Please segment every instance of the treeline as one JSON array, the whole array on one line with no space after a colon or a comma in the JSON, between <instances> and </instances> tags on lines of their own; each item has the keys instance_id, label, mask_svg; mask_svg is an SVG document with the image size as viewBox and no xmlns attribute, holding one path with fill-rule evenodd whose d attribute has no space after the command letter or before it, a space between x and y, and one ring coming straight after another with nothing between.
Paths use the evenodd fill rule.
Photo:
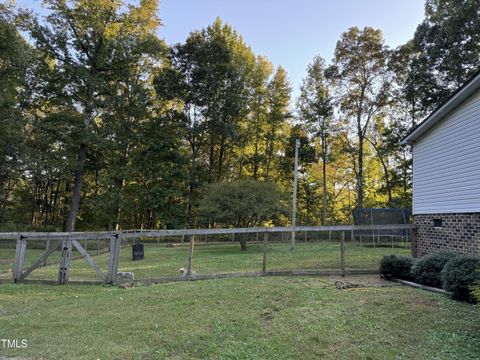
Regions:
<instances>
[{"instance_id":1,"label":"treeline","mask_svg":"<svg viewBox=\"0 0 480 360\"><path fill-rule=\"evenodd\" d=\"M167 46L157 34L160 25L157 0L144 0L135 5L109 1L75 1L47 0L45 4L49 14L43 18L9 5L0 5L0 230L38 229L63 230L136 228L177 228L209 225L201 213L201 200L215 183L245 179L274 182L285 194L291 194L295 138L301 140L297 224L320 224L350 222L351 209L366 207L411 207L411 157L408 149L400 146L400 139L455 89L476 72L480 63L480 10L477 0L427 0L425 17L412 40L394 50L386 46L380 30L351 28L341 35L330 64L318 55L309 66L298 99L292 99L292 89L285 70L253 52L237 32L219 19L205 29L193 31L184 43ZM288 223L288 217L278 217L276 222Z\"/></svg>"}]
</instances>

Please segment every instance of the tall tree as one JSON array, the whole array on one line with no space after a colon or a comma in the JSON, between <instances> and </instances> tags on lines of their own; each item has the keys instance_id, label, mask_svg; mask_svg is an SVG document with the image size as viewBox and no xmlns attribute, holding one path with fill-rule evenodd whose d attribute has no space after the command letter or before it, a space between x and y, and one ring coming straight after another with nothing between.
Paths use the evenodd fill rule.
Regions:
<instances>
[{"instance_id":1,"label":"tall tree","mask_svg":"<svg viewBox=\"0 0 480 360\"><path fill-rule=\"evenodd\" d=\"M272 169L276 164L274 163L280 140L283 128L287 119L291 117L289 107L291 96L291 88L287 78L287 73L280 65L276 70L274 75L268 85L268 106L267 129L265 137L266 142L265 149L266 147L265 154L266 159L265 164L265 176L268 178L271 174Z\"/></svg>"},{"instance_id":2,"label":"tall tree","mask_svg":"<svg viewBox=\"0 0 480 360\"><path fill-rule=\"evenodd\" d=\"M246 141L245 142L246 145L250 144L253 138L253 147L249 153L248 162L251 166L251 174L254 179L258 179L261 175L262 167L265 161L265 148L262 140L265 136L266 128L266 124L268 113L268 82L273 70L273 66L266 58L259 56L256 60L256 64L251 76L251 84L252 88L250 116L247 121Z\"/></svg>"},{"instance_id":3,"label":"tall tree","mask_svg":"<svg viewBox=\"0 0 480 360\"><path fill-rule=\"evenodd\" d=\"M404 47L410 47L413 51L410 63L408 67L408 77L406 83L407 94L411 97L415 94L420 103L422 111L431 111L442 102L457 88L477 72L480 66L480 6L478 0L427 0L425 4L425 19L417 28L414 36L411 42L407 43Z\"/></svg>"},{"instance_id":4,"label":"tall tree","mask_svg":"<svg viewBox=\"0 0 480 360\"><path fill-rule=\"evenodd\" d=\"M329 74L334 80L337 87L337 93L340 110L352 123L357 142L356 150L357 166L357 208L362 208L364 200L364 148L365 138L373 117L380 113L385 107L389 100L390 94L390 72L387 64L389 56L389 52L383 41L382 31L367 27L362 30L353 27L341 35L340 39L337 43L335 51L333 65L329 70Z\"/></svg>"},{"instance_id":5,"label":"tall tree","mask_svg":"<svg viewBox=\"0 0 480 360\"><path fill-rule=\"evenodd\" d=\"M24 127L20 105L25 89L27 70L33 57L33 51L17 30L13 8L4 4L0 4L0 135L0 226L5 220L5 213L10 196L14 188L15 177L19 176L22 154L24 150L23 133Z\"/></svg>"},{"instance_id":6,"label":"tall tree","mask_svg":"<svg viewBox=\"0 0 480 360\"><path fill-rule=\"evenodd\" d=\"M200 31L192 32L184 44L179 44L173 47L170 55L171 67L158 77L156 83L157 92L178 99L181 115L185 122L187 138L190 148L190 174L187 213L187 224L193 225L192 211L198 195L197 190L201 183L221 180L225 175L224 173L229 154L237 143L239 122L248 114L249 84L250 74L255 63L255 57L250 49L233 29L217 18L213 24ZM207 159L206 176L198 176L203 167L198 163L200 158Z\"/></svg>"},{"instance_id":7,"label":"tall tree","mask_svg":"<svg viewBox=\"0 0 480 360\"><path fill-rule=\"evenodd\" d=\"M313 62L307 69L307 75L302 84L300 90L300 95L297 105L299 114L311 134L319 140L320 154L319 154L322 164L322 200L323 204L322 209L321 224L325 225L327 217L327 164L329 156L329 138L334 130L333 125L333 106L328 83L324 75L326 66L324 60L320 57L316 57Z\"/></svg>"},{"instance_id":8,"label":"tall tree","mask_svg":"<svg viewBox=\"0 0 480 360\"><path fill-rule=\"evenodd\" d=\"M34 16L27 24L27 29L37 48L54 61L59 73L59 83L54 87L55 96L61 98L73 109L77 111L82 120L80 127L82 135L77 154L69 214L65 231L74 231L78 216L87 150L96 126L102 112L102 104L109 93L108 89L109 79L121 68L130 66L141 54L146 42L154 38L159 21L156 15L157 5L156 0L144 0L138 6L130 5L125 9L123 2L103 0L99 1L79 0L68 2L61 0L45 0L45 4L50 12L44 23ZM130 51L124 51L127 39L129 41Z\"/></svg>"}]
</instances>

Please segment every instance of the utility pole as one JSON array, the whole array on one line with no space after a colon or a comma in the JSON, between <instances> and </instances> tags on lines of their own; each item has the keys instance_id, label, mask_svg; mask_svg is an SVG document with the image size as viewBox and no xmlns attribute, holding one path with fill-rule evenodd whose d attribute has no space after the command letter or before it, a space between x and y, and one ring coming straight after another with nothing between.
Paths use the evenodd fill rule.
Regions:
<instances>
[{"instance_id":1,"label":"utility pole","mask_svg":"<svg viewBox=\"0 0 480 360\"><path fill-rule=\"evenodd\" d=\"M296 202L297 198L298 166L298 155L300 144L300 140L296 139L295 146L295 150L294 173L294 182L293 186L292 207L292 223L291 246L291 251L295 251L295 237L296 215Z\"/></svg>"}]
</instances>

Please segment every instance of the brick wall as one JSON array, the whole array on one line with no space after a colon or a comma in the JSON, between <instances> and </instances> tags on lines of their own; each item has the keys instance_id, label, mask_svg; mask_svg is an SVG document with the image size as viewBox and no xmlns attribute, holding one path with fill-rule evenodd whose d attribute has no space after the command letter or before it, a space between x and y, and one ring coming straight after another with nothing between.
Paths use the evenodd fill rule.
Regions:
<instances>
[{"instance_id":1,"label":"brick wall","mask_svg":"<svg viewBox=\"0 0 480 360\"><path fill-rule=\"evenodd\" d=\"M430 214L414 215L414 221L417 233L416 240L416 244L412 244L412 254L415 256L421 256L427 253L439 251L451 251L471 255L480 255L480 213L454 213L452 214ZM434 220L441 220L441 227L434 227Z\"/></svg>"}]
</instances>

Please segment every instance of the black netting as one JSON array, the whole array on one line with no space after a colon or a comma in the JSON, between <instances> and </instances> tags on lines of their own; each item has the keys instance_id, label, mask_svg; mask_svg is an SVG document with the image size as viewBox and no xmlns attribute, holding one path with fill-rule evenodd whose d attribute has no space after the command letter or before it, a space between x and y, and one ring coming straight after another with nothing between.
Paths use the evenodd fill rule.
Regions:
<instances>
[{"instance_id":1,"label":"black netting","mask_svg":"<svg viewBox=\"0 0 480 360\"><path fill-rule=\"evenodd\" d=\"M410 223L410 213L408 209L394 208L364 208L362 209L357 209L352 211L353 219L355 225L381 225L404 224ZM376 235L407 235L409 230L402 230L377 230L373 233ZM366 233L363 235L368 235L368 233L372 233L372 231L360 231L359 233Z\"/></svg>"},{"instance_id":2,"label":"black netting","mask_svg":"<svg viewBox=\"0 0 480 360\"><path fill-rule=\"evenodd\" d=\"M394 208L366 208L362 209L357 209L352 211L355 226L356 225L379 225L402 224L408 224L409 222L410 214L408 209Z\"/></svg>"}]
</instances>

